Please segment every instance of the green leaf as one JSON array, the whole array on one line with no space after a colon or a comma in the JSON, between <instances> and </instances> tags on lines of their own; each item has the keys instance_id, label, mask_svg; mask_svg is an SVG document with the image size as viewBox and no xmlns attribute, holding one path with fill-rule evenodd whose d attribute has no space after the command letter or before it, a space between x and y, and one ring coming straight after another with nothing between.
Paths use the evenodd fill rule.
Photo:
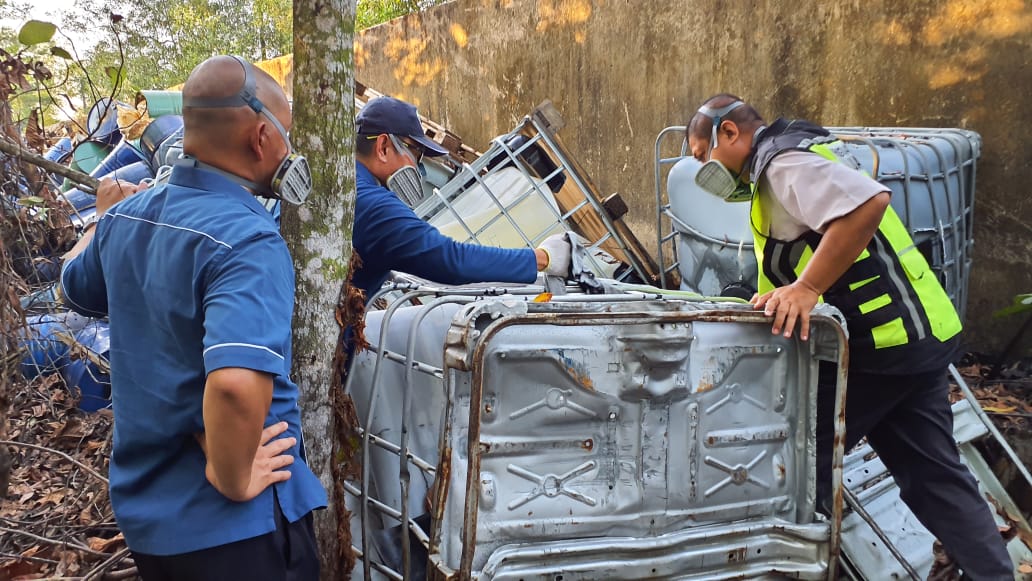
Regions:
<instances>
[{"instance_id":1,"label":"green leaf","mask_svg":"<svg viewBox=\"0 0 1032 581\"><path fill-rule=\"evenodd\" d=\"M45 200L38 196L28 196L21 198L18 200L20 204L26 206L30 206L41 207L45 205Z\"/></svg>"},{"instance_id":2,"label":"green leaf","mask_svg":"<svg viewBox=\"0 0 1032 581\"><path fill-rule=\"evenodd\" d=\"M1029 294L1021 294L1015 296L1012 305L1003 309L994 312L993 317L1002 317L1032 311L1032 293Z\"/></svg>"},{"instance_id":3,"label":"green leaf","mask_svg":"<svg viewBox=\"0 0 1032 581\"><path fill-rule=\"evenodd\" d=\"M67 60L74 60L71 54L65 49L60 47L55 46L50 49L51 54L60 58Z\"/></svg>"},{"instance_id":4,"label":"green leaf","mask_svg":"<svg viewBox=\"0 0 1032 581\"><path fill-rule=\"evenodd\" d=\"M107 66L103 70L113 85L118 85L124 82L125 78L125 74L124 67Z\"/></svg>"},{"instance_id":5,"label":"green leaf","mask_svg":"<svg viewBox=\"0 0 1032 581\"><path fill-rule=\"evenodd\" d=\"M18 38L21 43L25 45L33 45L48 42L53 36L57 29L56 25L50 22L35 20L29 20L24 24L19 32Z\"/></svg>"}]
</instances>

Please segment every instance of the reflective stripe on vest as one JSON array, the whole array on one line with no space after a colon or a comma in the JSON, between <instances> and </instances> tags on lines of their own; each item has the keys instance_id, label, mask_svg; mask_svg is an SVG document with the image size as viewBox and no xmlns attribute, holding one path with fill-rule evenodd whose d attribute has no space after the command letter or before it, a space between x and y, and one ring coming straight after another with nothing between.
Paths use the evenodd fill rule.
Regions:
<instances>
[{"instance_id":1,"label":"reflective stripe on vest","mask_svg":"<svg viewBox=\"0 0 1032 581\"><path fill-rule=\"evenodd\" d=\"M933 336L943 342L960 332L961 323L951 302L923 256L913 243L909 233L893 209L889 205L872 240L846 272L821 298L840 309L847 318L852 346L879 349L909 344ZM750 217L754 238L754 249L759 267L758 290L761 294L793 282L801 275L821 240L821 235L812 231L791 242L770 238L758 229L768 224L762 206L756 199L759 179L752 183L754 195ZM833 161L840 161L834 151L842 142L811 144L800 144L799 150L811 152Z\"/></svg>"}]
</instances>

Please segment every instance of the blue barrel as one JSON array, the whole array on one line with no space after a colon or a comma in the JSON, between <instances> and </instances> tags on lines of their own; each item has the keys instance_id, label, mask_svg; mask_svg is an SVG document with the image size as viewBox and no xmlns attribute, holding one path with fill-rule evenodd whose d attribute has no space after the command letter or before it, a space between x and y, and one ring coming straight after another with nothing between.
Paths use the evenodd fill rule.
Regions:
<instances>
[{"instance_id":1,"label":"blue barrel","mask_svg":"<svg viewBox=\"0 0 1032 581\"><path fill-rule=\"evenodd\" d=\"M50 314L26 317L26 334L19 343L19 348L24 351L19 367L22 374L26 379L32 379L41 375L48 375L58 371L66 363L69 346L57 338L60 333L70 333L62 320Z\"/></svg>"},{"instance_id":2,"label":"blue barrel","mask_svg":"<svg viewBox=\"0 0 1032 581\"><path fill-rule=\"evenodd\" d=\"M116 169L108 173L94 177L105 178L110 178L124 180L136 184L143 180L154 178L154 173L149 164L139 160ZM61 194L80 216L73 216L73 222L86 217L85 212L95 207L96 197L78 188L74 188Z\"/></svg>"},{"instance_id":3,"label":"blue barrel","mask_svg":"<svg viewBox=\"0 0 1032 581\"><path fill-rule=\"evenodd\" d=\"M90 109L88 113L86 127L90 140L109 145L113 145L123 138L118 126L117 111L117 102L105 97L97 101Z\"/></svg>"},{"instance_id":4,"label":"blue barrel","mask_svg":"<svg viewBox=\"0 0 1032 581\"><path fill-rule=\"evenodd\" d=\"M156 159L156 155L163 144L172 137L181 134L183 127L183 118L179 115L162 115L151 122L146 128L140 138L140 148L144 155L144 159L149 162L155 170L163 164L161 160Z\"/></svg>"},{"instance_id":5,"label":"blue barrel","mask_svg":"<svg viewBox=\"0 0 1032 581\"><path fill-rule=\"evenodd\" d=\"M71 139L68 137L63 137L54 145L45 152L44 157L49 160L59 163L64 162L71 153L73 148Z\"/></svg>"},{"instance_id":6,"label":"blue barrel","mask_svg":"<svg viewBox=\"0 0 1032 581\"><path fill-rule=\"evenodd\" d=\"M147 157L127 140L121 140L89 175L96 177L105 176L118 169L137 162L147 161Z\"/></svg>"},{"instance_id":7,"label":"blue barrel","mask_svg":"<svg viewBox=\"0 0 1032 581\"><path fill-rule=\"evenodd\" d=\"M829 127L844 143L866 172L892 191L892 206L909 230L917 248L922 252L963 318L966 310L968 282L973 251L973 210L976 162L980 155L981 139L977 132L959 129Z\"/></svg>"},{"instance_id":8,"label":"blue barrel","mask_svg":"<svg viewBox=\"0 0 1032 581\"><path fill-rule=\"evenodd\" d=\"M73 148L71 139L67 137L62 137L56 144L51 147L44 153L44 157L48 160L57 163L63 163L71 156ZM50 180L56 190L61 187L63 178L55 174L49 174Z\"/></svg>"},{"instance_id":9,"label":"blue barrel","mask_svg":"<svg viewBox=\"0 0 1032 581\"><path fill-rule=\"evenodd\" d=\"M103 143L94 141L85 141L76 145L73 151L72 158L73 160L72 167L88 174L92 172L104 159L109 154L109 146Z\"/></svg>"},{"instance_id":10,"label":"blue barrel","mask_svg":"<svg viewBox=\"0 0 1032 581\"><path fill-rule=\"evenodd\" d=\"M96 364L87 358L71 360L61 368L61 374L69 389L78 388L80 395L79 409L88 412L93 412L110 406L111 402L110 376L99 369ZM74 335L80 345L90 351L94 356L106 361L109 357L110 347L110 336L108 322L99 320L92 320Z\"/></svg>"},{"instance_id":11,"label":"blue barrel","mask_svg":"<svg viewBox=\"0 0 1032 581\"><path fill-rule=\"evenodd\" d=\"M56 295L56 282L41 289L20 297L20 303L21 309L25 312L49 312L54 311L57 307L59 302Z\"/></svg>"}]
</instances>

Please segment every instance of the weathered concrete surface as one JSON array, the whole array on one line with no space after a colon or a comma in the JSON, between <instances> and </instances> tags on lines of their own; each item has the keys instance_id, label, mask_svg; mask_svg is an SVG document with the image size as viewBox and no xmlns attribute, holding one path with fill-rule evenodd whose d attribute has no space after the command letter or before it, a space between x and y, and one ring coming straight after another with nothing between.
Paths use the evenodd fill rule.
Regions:
<instances>
[{"instance_id":1,"label":"weathered concrete surface","mask_svg":"<svg viewBox=\"0 0 1032 581\"><path fill-rule=\"evenodd\" d=\"M666 126L682 124L703 98L722 90L738 94L755 104L768 118L797 115L828 125L963 127L979 131L984 140L976 198L976 250L967 317L969 345L980 350L999 350L1017 328L1019 319L993 320L990 313L1010 303L1013 294L1032 291L1032 164L1032 109L1028 103L1032 82L1032 3L1027 0L866 0L757 2L742 0L461 0L363 32L356 42L357 78L382 92L415 102L424 113L452 128L476 148L509 129L544 98L555 102L568 124L561 134L604 193L621 192L633 207L629 221L638 235L654 247L653 154L655 136Z\"/></svg>"}]
</instances>

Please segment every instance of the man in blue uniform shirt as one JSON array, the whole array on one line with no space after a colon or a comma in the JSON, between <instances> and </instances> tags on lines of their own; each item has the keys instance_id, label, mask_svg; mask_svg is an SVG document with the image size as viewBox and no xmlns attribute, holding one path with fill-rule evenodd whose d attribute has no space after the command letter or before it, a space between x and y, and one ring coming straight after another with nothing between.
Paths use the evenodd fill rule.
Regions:
<instances>
[{"instance_id":1,"label":"man in blue uniform shirt","mask_svg":"<svg viewBox=\"0 0 1032 581\"><path fill-rule=\"evenodd\" d=\"M538 271L557 276L567 276L570 264L570 247L562 235L554 235L545 239L538 248L507 249L458 242L442 234L434 227L418 217L399 196L416 197L421 189L421 179L417 168L422 156L441 156L448 152L425 136L414 106L390 97L379 97L368 102L356 117L356 198L353 244L363 266L353 274L353 284L371 297L386 281L391 270L401 271L444 284L461 284L473 282L497 282L530 283L535 281Z\"/></svg>"},{"instance_id":2,"label":"man in blue uniform shirt","mask_svg":"<svg viewBox=\"0 0 1032 581\"><path fill-rule=\"evenodd\" d=\"M252 194L273 195L291 200L282 183L305 183L304 159L291 152L287 132L292 119L285 95L272 78L236 57L218 56L195 67L184 87L184 158L174 168L169 181L110 206L134 188L108 180L98 189L98 222L68 254L60 282L68 305L84 314L110 317L114 438L110 469L110 495L115 515L144 580L317 579L319 567L311 512L326 505L325 491L304 461L297 387L289 380L294 283L292 261L274 220Z\"/></svg>"}]
</instances>

